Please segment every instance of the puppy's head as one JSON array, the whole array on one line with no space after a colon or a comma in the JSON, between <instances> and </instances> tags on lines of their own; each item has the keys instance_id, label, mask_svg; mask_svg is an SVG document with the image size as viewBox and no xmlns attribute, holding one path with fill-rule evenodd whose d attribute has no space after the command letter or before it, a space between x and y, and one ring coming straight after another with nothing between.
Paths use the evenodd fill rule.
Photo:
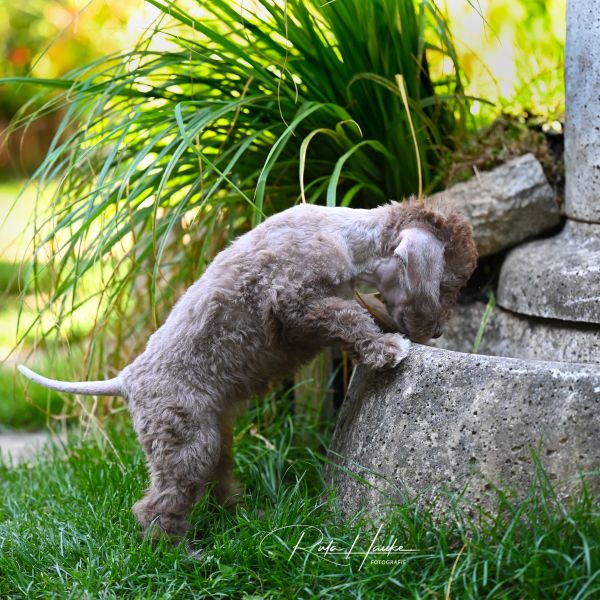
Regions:
<instances>
[{"instance_id":1,"label":"puppy's head","mask_svg":"<svg viewBox=\"0 0 600 600\"><path fill-rule=\"evenodd\" d=\"M407 209L395 241L396 245L390 257L382 263L379 275L388 311L400 330L414 341L423 343L442 334L444 325L449 320L460 290L466 284L476 265L477 253L472 234L472 227L462 215L455 213L446 214L414 205Z\"/></svg>"}]
</instances>

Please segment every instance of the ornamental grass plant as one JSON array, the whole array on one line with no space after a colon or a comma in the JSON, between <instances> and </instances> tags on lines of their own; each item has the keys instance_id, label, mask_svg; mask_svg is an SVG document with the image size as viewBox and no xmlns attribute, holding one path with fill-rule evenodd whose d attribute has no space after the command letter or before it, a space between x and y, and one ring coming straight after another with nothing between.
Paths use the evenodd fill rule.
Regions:
<instances>
[{"instance_id":1,"label":"ornamental grass plant","mask_svg":"<svg viewBox=\"0 0 600 600\"><path fill-rule=\"evenodd\" d=\"M38 293L39 320L21 330L23 337L35 326L42 341L61 331L85 304L94 308L89 327L90 350L87 365L92 372L110 363L116 368L143 342L184 288L200 275L207 262L232 238L254 226L266 216L301 201L368 207L435 188L443 179L442 166L455 138L465 132L469 106L448 25L432 0L334 0L213 0L209 2L146 0L156 10L156 19L131 52L104 57L59 79L13 78L2 83L40 86L42 91L16 118L12 127L24 126L40 115L60 109L64 116L52 146L30 183L43 191L53 181L57 186L49 207L36 214L33 272L25 281L53 278L51 294ZM433 59L452 65L442 79L432 80L427 62ZM44 313L51 312L53 327L42 327ZM105 348L105 333L109 331L113 343Z\"/></svg>"}]
</instances>

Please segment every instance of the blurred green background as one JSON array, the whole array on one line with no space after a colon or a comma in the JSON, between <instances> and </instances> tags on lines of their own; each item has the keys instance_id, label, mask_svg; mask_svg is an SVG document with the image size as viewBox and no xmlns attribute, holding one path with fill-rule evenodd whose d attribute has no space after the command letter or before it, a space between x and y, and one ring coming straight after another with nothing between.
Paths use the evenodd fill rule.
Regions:
<instances>
[{"instance_id":1,"label":"blurred green background","mask_svg":"<svg viewBox=\"0 0 600 600\"><path fill-rule=\"evenodd\" d=\"M44 158L66 107L53 114L40 114L40 118L8 135L11 121L25 105L31 115L43 105L34 97L39 88L25 84L0 86L0 294L0 426L36 428L51 415L60 412L60 398L43 390L31 388L26 393L15 383L14 364L24 359L42 370L51 362L53 375L68 377L72 370L70 365L78 365L78 373L90 347L79 343L94 328L95 307L83 306L60 325L57 341L51 344L41 339L39 328L28 329L28 324L34 321L51 287L51 278L38 277L37 293L18 298L32 260L35 212L44 210L56 187L52 180L38 181L19 194L27 179ZM537 128L561 133L564 108L562 62L565 31L565 0L447 0L437 5L447 18L464 80L465 94L481 98L491 103L473 102L470 106L469 139L461 141L465 154L483 154L488 151L478 141L478 131L489 126L502 115L511 115L515 122L530 122L533 116ZM26 2L0 0L0 77L27 76L56 80L66 73L107 54L131 50L147 31L160 24L161 14L156 7L141 0L32 0ZM427 50L427 58L432 77L440 82L453 71L452 61L441 53ZM159 52L164 39L155 36L152 47ZM247 8L253 3L248 0L243 4ZM502 138L493 142L503 145Z\"/></svg>"},{"instance_id":2,"label":"blurred green background","mask_svg":"<svg viewBox=\"0 0 600 600\"><path fill-rule=\"evenodd\" d=\"M29 355L36 342L34 334L25 335L21 344L17 344L36 314L39 300L30 294L21 305L19 291L22 287L23 271L31 261L34 231L33 218L37 202L50 196L42 192L39 197L35 188L30 187L21 194L27 179L44 158L61 118L61 112L41 117L29 126L8 134L8 128L16 113L27 103L32 101L38 90L28 85L0 85L0 427L33 429L40 426L52 415L61 414L62 400L55 394L32 387L25 393L20 384L15 385L14 365ZM143 1L90 0L80 1L29 0L25 2L0 0L0 77L13 76L59 77L75 68L100 56L128 48L143 34L144 27L151 23L152 12ZM34 358L40 369L51 360L51 353L39 351ZM79 337L75 329L65 332L65 336L76 343ZM75 362L81 351L75 346L73 356L67 363ZM66 376L69 370L68 365L58 369ZM35 111L41 103L34 101L30 111ZM37 210L44 209L38 202ZM51 361L56 365L63 361Z\"/></svg>"}]
</instances>

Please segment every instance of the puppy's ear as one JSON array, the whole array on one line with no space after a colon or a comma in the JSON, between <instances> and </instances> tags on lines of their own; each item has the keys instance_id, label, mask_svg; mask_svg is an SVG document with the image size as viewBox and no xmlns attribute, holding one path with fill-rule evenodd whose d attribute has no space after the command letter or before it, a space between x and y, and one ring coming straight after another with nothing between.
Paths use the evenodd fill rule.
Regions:
<instances>
[{"instance_id":1,"label":"puppy's ear","mask_svg":"<svg viewBox=\"0 0 600 600\"><path fill-rule=\"evenodd\" d=\"M402 231L400 235L400 242L394 251L394 255L400 259L406 268L409 278L409 285L415 289L419 289L432 296L437 296L444 269L444 244L433 234L427 230L415 227L411 227Z\"/></svg>"},{"instance_id":2,"label":"puppy's ear","mask_svg":"<svg viewBox=\"0 0 600 600\"><path fill-rule=\"evenodd\" d=\"M406 267L408 266L409 256L410 237L407 231L400 233L400 242L394 251L394 255L398 257L403 265Z\"/></svg>"},{"instance_id":3,"label":"puppy's ear","mask_svg":"<svg viewBox=\"0 0 600 600\"><path fill-rule=\"evenodd\" d=\"M430 232L424 229L416 227L410 227L401 232L399 238L400 242L394 251L394 254L403 260L408 261L409 254L414 253L417 255L430 253L444 251L444 244L434 235Z\"/></svg>"}]
</instances>

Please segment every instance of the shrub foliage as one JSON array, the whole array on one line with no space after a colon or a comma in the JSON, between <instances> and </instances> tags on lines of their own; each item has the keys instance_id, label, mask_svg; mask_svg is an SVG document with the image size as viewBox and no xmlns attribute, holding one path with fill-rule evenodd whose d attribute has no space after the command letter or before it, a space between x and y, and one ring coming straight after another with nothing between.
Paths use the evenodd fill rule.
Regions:
<instances>
[{"instance_id":1,"label":"shrub foliage","mask_svg":"<svg viewBox=\"0 0 600 600\"><path fill-rule=\"evenodd\" d=\"M173 292L197 277L204 265L224 243L274 212L302 200L337 205L371 206L435 187L440 178L440 163L465 125L469 99L465 97L451 36L443 16L431 0L263 0L194 2L147 0L161 15L131 52L94 61L62 79L24 81L44 86L48 101L33 116L24 109L15 126L51 110L64 109L64 118L51 149L33 179L43 188L50 179L59 181L50 212L39 217L36 245L38 263L54 275L55 288L45 306L56 314L57 327L82 304L94 298L99 310L92 334L102 333L109 319L122 340L130 331L121 317L135 307L139 325L148 321L148 310L158 323L163 306L171 305ZM427 64L433 58L451 66L443 80L433 81Z\"/></svg>"}]
</instances>

